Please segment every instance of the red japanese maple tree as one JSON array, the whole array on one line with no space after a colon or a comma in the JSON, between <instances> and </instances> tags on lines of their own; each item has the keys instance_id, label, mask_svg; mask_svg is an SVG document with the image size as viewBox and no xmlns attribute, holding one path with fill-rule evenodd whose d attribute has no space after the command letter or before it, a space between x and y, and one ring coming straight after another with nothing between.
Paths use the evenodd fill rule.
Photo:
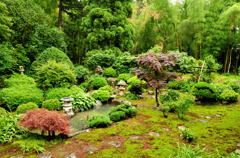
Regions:
<instances>
[{"instance_id":1,"label":"red japanese maple tree","mask_svg":"<svg viewBox=\"0 0 240 158\"><path fill-rule=\"evenodd\" d=\"M70 133L70 129L71 127L67 116L65 116L57 112L53 111L49 111L45 109L36 109L28 111L27 110L26 114L21 115L19 120L18 123L19 125L24 127L28 130L37 129L43 132L45 131L49 133L47 134L54 137L55 136L55 132L59 134L68 134Z\"/></svg>"},{"instance_id":2,"label":"red japanese maple tree","mask_svg":"<svg viewBox=\"0 0 240 158\"><path fill-rule=\"evenodd\" d=\"M172 53L173 54L157 53L148 53L138 57L137 62L141 67L139 68L132 68L133 72L134 73L140 78L141 78L148 82L148 83L151 87L155 89L156 97L156 102L158 107L159 105L158 98L157 93L158 95L158 89L162 88L166 86L167 81L174 80L176 77L177 79L178 74L174 72L168 72L167 69L175 66L175 63L178 59L178 54Z\"/></svg>"}]
</instances>

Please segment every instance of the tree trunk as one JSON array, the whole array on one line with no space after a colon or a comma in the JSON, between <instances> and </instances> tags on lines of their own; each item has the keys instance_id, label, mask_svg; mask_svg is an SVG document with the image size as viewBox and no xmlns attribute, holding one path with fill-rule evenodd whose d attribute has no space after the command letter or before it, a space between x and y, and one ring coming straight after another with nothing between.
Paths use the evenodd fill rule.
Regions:
<instances>
[{"instance_id":1,"label":"tree trunk","mask_svg":"<svg viewBox=\"0 0 240 158\"><path fill-rule=\"evenodd\" d=\"M62 24L62 12L63 8L62 4L62 0L59 0L59 13L58 26L59 30L61 30Z\"/></svg>"},{"instance_id":2,"label":"tree trunk","mask_svg":"<svg viewBox=\"0 0 240 158\"><path fill-rule=\"evenodd\" d=\"M229 44L228 47L226 57L224 69L224 73L226 73L227 66L228 58L229 48Z\"/></svg>"},{"instance_id":3,"label":"tree trunk","mask_svg":"<svg viewBox=\"0 0 240 158\"><path fill-rule=\"evenodd\" d=\"M230 51L229 62L228 68L228 72L226 73L229 73L231 65L231 59L233 47L232 47Z\"/></svg>"},{"instance_id":4,"label":"tree trunk","mask_svg":"<svg viewBox=\"0 0 240 158\"><path fill-rule=\"evenodd\" d=\"M239 54L237 55L237 58L236 58L236 66L235 66L235 78L237 76L238 73L238 68L237 67L238 65ZM238 53L238 52L237 52Z\"/></svg>"},{"instance_id":5,"label":"tree trunk","mask_svg":"<svg viewBox=\"0 0 240 158\"><path fill-rule=\"evenodd\" d=\"M155 98L156 96L155 100L156 98L157 107L159 107L158 96L158 91L156 87L155 92Z\"/></svg>"}]
</instances>

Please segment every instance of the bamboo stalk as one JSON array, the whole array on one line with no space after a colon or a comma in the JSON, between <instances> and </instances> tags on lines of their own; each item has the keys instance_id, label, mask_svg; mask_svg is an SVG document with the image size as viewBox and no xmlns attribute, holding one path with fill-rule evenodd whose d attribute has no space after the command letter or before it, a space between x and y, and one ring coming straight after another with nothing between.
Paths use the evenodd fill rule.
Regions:
<instances>
[{"instance_id":1,"label":"bamboo stalk","mask_svg":"<svg viewBox=\"0 0 240 158\"><path fill-rule=\"evenodd\" d=\"M199 77L198 82L200 82L201 75L204 67L205 61L204 59L204 62L202 66L201 71Z\"/></svg>"}]
</instances>

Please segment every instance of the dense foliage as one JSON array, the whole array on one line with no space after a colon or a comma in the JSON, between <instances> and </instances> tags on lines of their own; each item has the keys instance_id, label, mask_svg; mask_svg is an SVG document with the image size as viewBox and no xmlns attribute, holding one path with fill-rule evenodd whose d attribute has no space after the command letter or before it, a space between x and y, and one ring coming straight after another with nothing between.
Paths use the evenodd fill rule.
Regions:
<instances>
[{"instance_id":1,"label":"dense foliage","mask_svg":"<svg viewBox=\"0 0 240 158\"><path fill-rule=\"evenodd\" d=\"M223 91L220 96L220 100L222 101L226 101L229 102L229 103L238 101L239 94L232 90L226 89L224 90Z\"/></svg>"},{"instance_id":2,"label":"dense foliage","mask_svg":"<svg viewBox=\"0 0 240 158\"><path fill-rule=\"evenodd\" d=\"M29 103L23 104L22 104L18 106L16 111L18 115L19 114L26 113L26 111L32 110L33 109L37 109L38 107L38 105L34 103L30 102Z\"/></svg>"},{"instance_id":3,"label":"dense foliage","mask_svg":"<svg viewBox=\"0 0 240 158\"><path fill-rule=\"evenodd\" d=\"M99 87L103 87L109 84L107 83L106 79L101 76L97 75L94 76L92 76L89 81L89 84L96 89L101 88Z\"/></svg>"},{"instance_id":4,"label":"dense foliage","mask_svg":"<svg viewBox=\"0 0 240 158\"><path fill-rule=\"evenodd\" d=\"M218 93L216 89L211 85L208 83L204 82L200 82L196 84L195 85L193 88L193 95L197 97L199 100L204 101L216 101L218 98Z\"/></svg>"},{"instance_id":5,"label":"dense foliage","mask_svg":"<svg viewBox=\"0 0 240 158\"><path fill-rule=\"evenodd\" d=\"M48 99L56 99L60 100L61 98L68 97L71 95L73 95L84 91L81 88L73 86L74 87L69 88L71 89L67 88L52 88L48 90L45 94L45 98Z\"/></svg>"},{"instance_id":6,"label":"dense foliage","mask_svg":"<svg viewBox=\"0 0 240 158\"><path fill-rule=\"evenodd\" d=\"M94 99L99 100L103 102L108 101L110 98L110 92L107 90L95 90L94 92L93 90L92 96Z\"/></svg>"},{"instance_id":7,"label":"dense foliage","mask_svg":"<svg viewBox=\"0 0 240 158\"><path fill-rule=\"evenodd\" d=\"M16 87L25 85L29 85L36 86L36 84L33 78L30 77L26 75L13 74L9 79L7 79L4 81L7 87Z\"/></svg>"},{"instance_id":8,"label":"dense foliage","mask_svg":"<svg viewBox=\"0 0 240 158\"><path fill-rule=\"evenodd\" d=\"M92 116L91 118L89 118L87 123L88 127L93 128L104 128L109 126L113 123L112 122L107 116L101 115L96 115Z\"/></svg>"},{"instance_id":9,"label":"dense foliage","mask_svg":"<svg viewBox=\"0 0 240 158\"><path fill-rule=\"evenodd\" d=\"M86 111L94 107L95 107L96 103L95 104L95 99L93 98L88 94L83 92L78 92L80 93L77 93L73 95L70 96L75 99L74 100L73 102L72 100L72 105L73 109L77 109L77 108L81 111Z\"/></svg>"},{"instance_id":10,"label":"dense foliage","mask_svg":"<svg viewBox=\"0 0 240 158\"><path fill-rule=\"evenodd\" d=\"M78 83L81 83L89 79L89 70L86 68L80 65L76 67L75 68L74 72L76 76L76 78Z\"/></svg>"},{"instance_id":11,"label":"dense foliage","mask_svg":"<svg viewBox=\"0 0 240 158\"><path fill-rule=\"evenodd\" d=\"M44 108L48 110L58 110L58 111L62 109L62 105L58 99L48 99L50 100L45 100L42 104L42 108Z\"/></svg>"},{"instance_id":12,"label":"dense foliage","mask_svg":"<svg viewBox=\"0 0 240 158\"><path fill-rule=\"evenodd\" d=\"M104 75L108 77L115 77L116 75L116 70L111 67L107 68L105 68L104 71Z\"/></svg>"}]
</instances>

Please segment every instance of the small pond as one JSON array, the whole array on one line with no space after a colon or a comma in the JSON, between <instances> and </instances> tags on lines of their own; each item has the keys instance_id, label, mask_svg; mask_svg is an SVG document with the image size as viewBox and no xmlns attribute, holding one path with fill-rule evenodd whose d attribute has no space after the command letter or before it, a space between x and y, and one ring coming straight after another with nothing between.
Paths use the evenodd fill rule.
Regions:
<instances>
[{"instance_id":1,"label":"small pond","mask_svg":"<svg viewBox=\"0 0 240 158\"><path fill-rule=\"evenodd\" d=\"M104 104L104 105L96 109L96 108L91 109L88 111L80 112L75 114L75 116L70 119L70 121L72 128L71 133L74 133L82 130L86 127L87 123L87 119L94 115L99 114L108 116L108 114L112 108L116 107L116 105L108 104Z\"/></svg>"}]
</instances>

